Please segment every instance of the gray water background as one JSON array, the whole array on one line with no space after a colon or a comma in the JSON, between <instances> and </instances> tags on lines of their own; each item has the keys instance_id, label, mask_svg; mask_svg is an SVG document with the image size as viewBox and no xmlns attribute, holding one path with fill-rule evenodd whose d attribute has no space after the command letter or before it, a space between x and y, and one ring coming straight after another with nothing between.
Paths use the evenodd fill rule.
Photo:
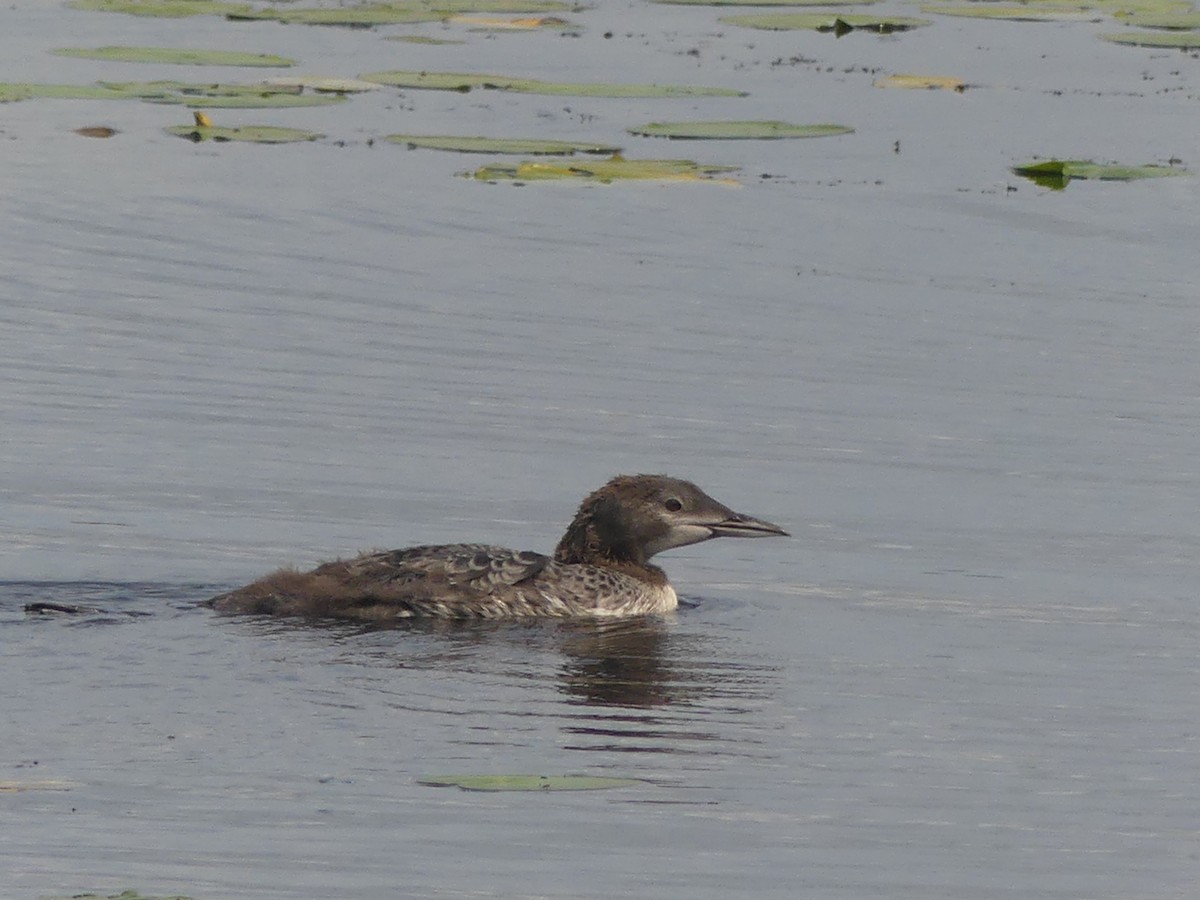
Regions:
<instances>
[{"instance_id":1,"label":"gray water background","mask_svg":"<svg viewBox=\"0 0 1200 900\"><path fill-rule=\"evenodd\" d=\"M0 106L0 665L4 782L56 782L62 788L0 794L0 898L136 889L206 898L477 897L1165 898L1195 896L1200 870L1197 614L1200 188L1195 177L1041 190L1006 170L1034 155L1198 164L1197 59L1097 41L1113 23L1015 24L950 19L892 38L751 32L717 24L718 10L616 2L574 15L582 36L477 34L442 26L366 31L133 18L23 1L0 10L0 80L255 79L263 74L99 63L50 56L52 47L139 44L245 49L300 57L304 74L348 76L388 68L493 71L547 78L713 84L749 90L744 99L644 101L385 91L319 110L216 112L220 124L263 122L322 130L330 140L302 146L191 145L161 132L191 115L168 105L37 100ZM271 569L379 547L462 539L550 549L581 497L614 472L663 471L690 478L733 507L786 525L794 539L701 544L661 559L689 607L664 622L476 626L372 632L217 618L194 602ZM743 165L740 188L713 185L493 186L453 177L487 160L367 142L394 131L615 140L630 154ZM626 126L670 118L769 118L854 125L854 136L808 141L671 144L625 136ZM573 794L474 794L417 785L425 774L608 773L646 779L644 788ZM952 73L980 86L962 94L877 90L871 80L888 72ZM94 604L104 613L73 620L26 617L30 600ZM465 38L463 46L421 47L383 39L406 31ZM71 133L93 123L121 129L106 142Z\"/></svg>"}]
</instances>

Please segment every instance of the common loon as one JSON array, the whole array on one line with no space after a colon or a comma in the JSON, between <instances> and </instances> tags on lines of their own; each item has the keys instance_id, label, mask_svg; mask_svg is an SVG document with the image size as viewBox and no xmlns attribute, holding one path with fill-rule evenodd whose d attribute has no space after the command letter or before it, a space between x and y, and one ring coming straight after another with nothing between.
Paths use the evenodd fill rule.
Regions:
<instances>
[{"instance_id":1,"label":"common loon","mask_svg":"<svg viewBox=\"0 0 1200 900\"><path fill-rule=\"evenodd\" d=\"M678 599L663 570L647 562L655 553L720 537L788 536L779 526L734 512L687 481L658 475L617 476L584 499L552 556L479 544L436 545L367 553L353 559L332 561L305 573L285 568L246 586L207 601L216 610L251 614L380 621L414 617L491 618L526 616L622 616L665 612L677 608Z\"/></svg>"}]
</instances>

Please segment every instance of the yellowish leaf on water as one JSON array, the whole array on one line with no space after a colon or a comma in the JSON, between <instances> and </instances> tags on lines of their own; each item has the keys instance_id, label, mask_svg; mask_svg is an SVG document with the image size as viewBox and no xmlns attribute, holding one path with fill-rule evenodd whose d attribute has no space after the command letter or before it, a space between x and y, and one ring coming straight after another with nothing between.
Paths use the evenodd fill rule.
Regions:
<instances>
[{"instance_id":1,"label":"yellowish leaf on water","mask_svg":"<svg viewBox=\"0 0 1200 900\"><path fill-rule=\"evenodd\" d=\"M466 15L455 15L450 17L445 21L483 30L495 30L499 31L510 30L536 30L542 28L566 28L571 25L567 20L553 16L509 18L490 16Z\"/></svg>"},{"instance_id":2,"label":"yellowish leaf on water","mask_svg":"<svg viewBox=\"0 0 1200 900\"><path fill-rule=\"evenodd\" d=\"M735 171L738 167L719 165L705 165L686 160L626 159L618 154L607 160L563 162L527 161L511 164L498 164L483 167L467 175L481 181L510 181L523 182L557 180L599 183L627 180L681 181L732 184L739 184L735 179L712 177Z\"/></svg>"},{"instance_id":3,"label":"yellowish leaf on water","mask_svg":"<svg viewBox=\"0 0 1200 900\"><path fill-rule=\"evenodd\" d=\"M203 111L196 110L193 114L196 126L209 128L214 127L210 117Z\"/></svg>"},{"instance_id":4,"label":"yellowish leaf on water","mask_svg":"<svg viewBox=\"0 0 1200 900\"><path fill-rule=\"evenodd\" d=\"M874 86L882 88L927 89L953 90L962 93L968 86L960 79L947 76L933 76L906 74L897 74L888 76L883 76L875 80Z\"/></svg>"}]
</instances>

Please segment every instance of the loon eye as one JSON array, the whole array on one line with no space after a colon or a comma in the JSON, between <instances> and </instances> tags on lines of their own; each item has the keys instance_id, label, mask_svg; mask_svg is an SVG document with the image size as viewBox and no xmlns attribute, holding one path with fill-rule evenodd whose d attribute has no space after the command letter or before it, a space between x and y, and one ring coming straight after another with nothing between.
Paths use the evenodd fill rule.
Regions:
<instances>
[{"instance_id":1,"label":"loon eye","mask_svg":"<svg viewBox=\"0 0 1200 900\"><path fill-rule=\"evenodd\" d=\"M679 499L675 497L670 497L665 500L664 505L667 510L673 512L677 512L681 510L683 505Z\"/></svg>"}]
</instances>

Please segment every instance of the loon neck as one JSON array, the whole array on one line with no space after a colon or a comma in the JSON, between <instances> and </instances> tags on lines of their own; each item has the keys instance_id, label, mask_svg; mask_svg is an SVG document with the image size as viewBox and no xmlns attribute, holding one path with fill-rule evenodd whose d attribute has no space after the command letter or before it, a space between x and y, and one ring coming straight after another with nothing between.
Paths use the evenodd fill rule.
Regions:
<instances>
[{"instance_id":1,"label":"loon neck","mask_svg":"<svg viewBox=\"0 0 1200 900\"><path fill-rule=\"evenodd\" d=\"M568 564L588 564L606 566L617 566L646 567L647 559L644 548L630 536L612 533L610 529L601 529L591 516L579 515L571 524L555 549L554 558L557 562Z\"/></svg>"}]
</instances>

